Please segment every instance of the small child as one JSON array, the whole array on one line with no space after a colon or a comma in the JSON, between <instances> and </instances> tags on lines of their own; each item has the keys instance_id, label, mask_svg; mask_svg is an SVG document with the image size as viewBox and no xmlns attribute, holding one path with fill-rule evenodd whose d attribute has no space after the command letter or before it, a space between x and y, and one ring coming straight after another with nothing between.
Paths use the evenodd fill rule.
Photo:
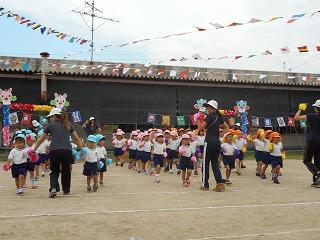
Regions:
<instances>
[{"instance_id":1,"label":"small child","mask_svg":"<svg viewBox=\"0 0 320 240\"><path fill-rule=\"evenodd\" d=\"M235 133L235 142L234 142L236 147L239 151L239 156L237 156L236 161L236 173L239 175L241 175L241 169L243 165L244 167L243 163L244 157L244 153L245 153L247 148L247 144L246 140L242 138L242 133L240 130L236 130Z\"/></svg>"},{"instance_id":2,"label":"small child","mask_svg":"<svg viewBox=\"0 0 320 240\"><path fill-rule=\"evenodd\" d=\"M155 135L155 139L153 142L153 160L155 168L156 173L155 176L155 181L156 183L160 183L160 177L161 167L165 166L164 165L164 158L168 157L167 156L166 149L166 145L164 140L164 136L162 133L158 133Z\"/></svg>"},{"instance_id":3,"label":"small child","mask_svg":"<svg viewBox=\"0 0 320 240\"><path fill-rule=\"evenodd\" d=\"M136 131L132 131L130 139L128 140L129 154L129 161L128 168L130 169L135 167L136 165L137 156L138 140L138 132Z\"/></svg>"},{"instance_id":4,"label":"small child","mask_svg":"<svg viewBox=\"0 0 320 240\"><path fill-rule=\"evenodd\" d=\"M266 170L271 163L270 154L269 148L268 147L270 142L270 138L273 131L271 130L266 130L263 138L264 144L264 156L263 163L264 165L262 171L262 179L266 179L266 173L265 175Z\"/></svg>"},{"instance_id":5,"label":"small child","mask_svg":"<svg viewBox=\"0 0 320 240\"><path fill-rule=\"evenodd\" d=\"M189 143L193 153L194 153L194 158L196 158L195 154L196 152L197 146L199 145L197 141L196 140L197 138L194 132L190 131L188 132L189 138ZM193 162L194 166L194 175L198 175L198 166L199 168L197 160Z\"/></svg>"},{"instance_id":6,"label":"small child","mask_svg":"<svg viewBox=\"0 0 320 240\"><path fill-rule=\"evenodd\" d=\"M143 144L142 161L142 170L141 172L145 174L152 174L151 165L151 154L152 144L150 140L150 136L148 132L146 130L143 135L143 140L141 144L142 146ZM148 169L146 170L146 165Z\"/></svg>"},{"instance_id":7,"label":"small child","mask_svg":"<svg viewBox=\"0 0 320 240\"><path fill-rule=\"evenodd\" d=\"M278 177L280 170L283 166L282 152L283 148L281 137L279 133L278 132L274 132L271 134L269 146L271 164L272 166L272 179L275 184L280 184Z\"/></svg>"},{"instance_id":8,"label":"small child","mask_svg":"<svg viewBox=\"0 0 320 240\"><path fill-rule=\"evenodd\" d=\"M235 156L239 151L233 143L233 138L234 134L233 132L229 132L225 135L224 140L224 142L221 146L223 154L223 162L226 169L226 184L228 185L232 184L230 180L231 170L235 168Z\"/></svg>"},{"instance_id":9,"label":"small child","mask_svg":"<svg viewBox=\"0 0 320 240\"><path fill-rule=\"evenodd\" d=\"M11 168L12 178L16 179L15 180L16 188L16 194L20 196L24 194L23 186L24 186L27 173L28 169L27 156L27 150L25 147L25 143L26 137L22 134L16 134L15 138L14 139L14 147L10 152L8 158L7 164L10 165L12 162Z\"/></svg>"},{"instance_id":10,"label":"small child","mask_svg":"<svg viewBox=\"0 0 320 240\"><path fill-rule=\"evenodd\" d=\"M257 165L256 177L257 175L263 179L266 179L266 177L263 173L262 167L263 167L264 154L265 144L263 140L264 133L265 133L263 129L259 129L255 135L253 140L254 146L255 144L255 157Z\"/></svg>"},{"instance_id":11,"label":"small child","mask_svg":"<svg viewBox=\"0 0 320 240\"><path fill-rule=\"evenodd\" d=\"M201 161L203 161L204 148L205 138L205 132L206 131L202 130L198 132L197 141L199 145L200 152L199 157L198 157L200 161L200 165L201 165Z\"/></svg>"},{"instance_id":12,"label":"small child","mask_svg":"<svg viewBox=\"0 0 320 240\"><path fill-rule=\"evenodd\" d=\"M123 156L126 148L126 141L128 141L124 138L122 130L117 129L119 130L116 132L114 140L113 139L112 143L114 146L114 155L116 158L116 166L118 166L120 164L122 168L124 165L124 160Z\"/></svg>"},{"instance_id":13,"label":"small child","mask_svg":"<svg viewBox=\"0 0 320 240\"><path fill-rule=\"evenodd\" d=\"M164 134L164 139L167 149L169 144L169 143L171 139L171 131L169 130L165 130L163 134ZM170 159L166 158L164 161L164 172L168 172L169 171ZM167 154L168 156L168 153Z\"/></svg>"},{"instance_id":14,"label":"small child","mask_svg":"<svg viewBox=\"0 0 320 240\"><path fill-rule=\"evenodd\" d=\"M84 158L85 162L83 168L83 175L87 177L87 192L91 192L92 190L96 192L98 188L98 183L97 185L98 179L98 164L100 164L100 162L98 154L96 147L97 143L97 137L93 135L89 135L87 139L88 142L86 151ZM91 181L93 178L93 188L91 188Z\"/></svg>"},{"instance_id":15,"label":"small child","mask_svg":"<svg viewBox=\"0 0 320 240\"><path fill-rule=\"evenodd\" d=\"M39 160L36 164L40 165L40 169L39 168L37 172L36 170L36 177L38 177L39 171L40 170L41 170L41 176L44 177L45 177L45 164L49 159L49 154L48 150L50 145L50 137L51 136L47 135L45 140L41 143L36 152L39 156ZM43 133L44 132L39 132L38 134L39 138Z\"/></svg>"},{"instance_id":16,"label":"small child","mask_svg":"<svg viewBox=\"0 0 320 240\"><path fill-rule=\"evenodd\" d=\"M107 156L107 152L105 146L105 136L104 136L101 134L97 134L96 136L98 144L97 145L98 159L100 160L100 165L101 163L102 162L103 166L101 169L99 164L99 166L98 170L99 174L99 185L102 186L103 186L104 173L107 171L107 161L106 163Z\"/></svg>"},{"instance_id":17,"label":"small child","mask_svg":"<svg viewBox=\"0 0 320 240\"><path fill-rule=\"evenodd\" d=\"M190 186L190 178L192 171L194 168L194 162L196 162L195 154L195 150L190 144L190 137L188 134L184 134L181 138L181 145L179 148L179 155L180 157L179 168L182 172L182 178L183 184L186 188Z\"/></svg>"},{"instance_id":18,"label":"small child","mask_svg":"<svg viewBox=\"0 0 320 240\"><path fill-rule=\"evenodd\" d=\"M166 149L168 162L169 166L169 171L172 175L173 173L173 164L178 155L178 149L180 145L180 141L178 138L178 133L175 131L171 131L170 133L171 139L170 139Z\"/></svg>"},{"instance_id":19,"label":"small child","mask_svg":"<svg viewBox=\"0 0 320 240\"><path fill-rule=\"evenodd\" d=\"M137 151L136 156L137 160L136 165L136 169L137 173L140 173L142 170L142 166L143 152L144 148L143 139L143 133L140 133L137 138Z\"/></svg>"},{"instance_id":20,"label":"small child","mask_svg":"<svg viewBox=\"0 0 320 240\"><path fill-rule=\"evenodd\" d=\"M37 165L37 168L34 162L32 162L28 157L27 161L28 171L30 176L30 180L32 185L31 188L33 189L37 189L38 187L36 184L36 182L40 179L37 177L35 177L35 169L37 170L38 176L39 174L39 165ZM36 141L36 134L32 133L26 135L26 143L29 148L33 149ZM26 182L26 177L25 179L24 188L26 188L27 187Z\"/></svg>"}]
</instances>

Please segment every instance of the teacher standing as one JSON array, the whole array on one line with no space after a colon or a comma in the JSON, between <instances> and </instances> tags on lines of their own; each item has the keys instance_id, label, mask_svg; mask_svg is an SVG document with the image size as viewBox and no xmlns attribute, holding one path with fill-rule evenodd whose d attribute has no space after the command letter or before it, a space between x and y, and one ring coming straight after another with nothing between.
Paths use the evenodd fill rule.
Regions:
<instances>
[{"instance_id":1,"label":"teacher standing","mask_svg":"<svg viewBox=\"0 0 320 240\"><path fill-rule=\"evenodd\" d=\"M310 185L313 187L320 187L320 100L318 100L312 105L314 108L314 113L309 114L305 115L301 115L302 111L303 110L299 109L294 118L297 121L303 120L307 120L308 128L307 138L303 162L308 169L313 175L313 183ZM312 163L312 159L314 159L314 163Z\"/></svg>"},{"instance_id":2,"label":"teacher standing","mask_svg":"<svg viewBox=\"0 0 320 240\"><path fill-rule=\"evenodd\" d=\"M68 119L67 113L58 108L53 108L50 112L47 118L49 118L49 123L42 136L38 140L34 148L35 152L41 144L45 139L48 134L51 138L51 143L49 148L50 166L51 173L50 174L50 181L49 198L54 198L60 190L59 183L58 181L60 172L61 170L61 182L62 186L63 194L66 195L70 193L71 180L71 169L72 153L72 149L70 141L70 135L81 150L82 146L82 143L74 129L69 122Z\"/></svg>"},{"instance_id":3,"label":"teacher standing","mask_svg":"<svg viewBox=\"0 0 320 240\"><path fill-rule=\"evenodd\" d=\"M209 169L210 161L217 186L212 190L218 192L223 192L225 189L225 181L222 177L220 169L218 160L220 153L221 149L220 136L224 136L227 132L229 128L227 124L223 121L223 117L219 111L217 101L211 100L203 106L207 108L208 114L204 122L197 122L199 132L200 131L206 129L206 133L204 149L204 160L202 166L202 185L200 189L205 191L209 191ZM220 134L220 128L222 128L222 132Z\"/></svg>"}]
</instances>

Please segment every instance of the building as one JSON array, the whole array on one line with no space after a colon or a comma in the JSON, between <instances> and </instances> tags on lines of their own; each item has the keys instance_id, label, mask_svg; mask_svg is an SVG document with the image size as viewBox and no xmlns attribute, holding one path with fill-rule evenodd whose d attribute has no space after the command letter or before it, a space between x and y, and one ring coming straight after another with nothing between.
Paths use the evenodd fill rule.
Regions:
<instances>
[{"instance_id":1,"label":"building","mask_svg":"<svg viewBox=\"0 0 320 240\"><path fill-rule=\"evenodd\" d=\"M298 104L302 102L311 103L319 98L320 84L318 80L320 75L311 75L296 73L292 73L238 70L197 68L166 66L146 66L138 64L124 64L95 62L91 64L89 62L34 58L0 57L0 88L4 89L11 87L19 102L41 104L41 72L46 73L48 92L47 105L53 97L54 93L67 93L70 104L68 111L80 111L84 120L93 114L101 125L119 125L123 128L129 130L139 127L148 127L146 123L147 113L159 114L157 120L157 125L161 124L160 115L171 115L172 125L176 124L175 116L188 116L195 113L193 106L199 98L218 100L221 109L232 109L238 100L246 100L250 106L249 115L265 118L287 117L293 115L297 109ZM301 133L300 128L296 129L282 129L282 133ZM273 120L273 127L277 128L277 122ZM189 117L186 124L190 124ZM263 122L259 123L263 126Z\"/></svg>"}]
</instances>

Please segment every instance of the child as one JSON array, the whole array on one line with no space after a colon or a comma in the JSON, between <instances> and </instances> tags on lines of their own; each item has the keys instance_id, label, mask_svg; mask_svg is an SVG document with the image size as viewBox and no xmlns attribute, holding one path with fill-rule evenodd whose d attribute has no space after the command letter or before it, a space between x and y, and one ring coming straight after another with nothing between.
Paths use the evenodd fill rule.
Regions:
<instances>
[{"instance_id":1,"label":"child","mask_svg":"<svg viewBox=\"0 0 320 240\"><path fill-rule=\"evenodd\" d=\"M226 169L226 184L228 185L232 184L230 180L231 170L235 168L235 156L239 151L233 143L233 138L234 134L233 132L229 132L225 135L224 140L224 142L221 146L223 154L223 162Z\"/></svg>"},{"instance_id":2,"label":"child","mask_svg":"<svg viewBox=\"0 0 320 240\"><path fill-rule=\"evenodd\" d=\"M272 179L275 184L280 184L279 180L278 179L279 172L283 165L282 153L283 147L280 134L276 132L274 132L271 134L269 146L271 164L272 166Z\"/></svg>"},{"instance_id":3,"label":"child","mask_svg":"<svg viewBox=\"0 0 320 240\"><path fill-rule=\"evenodd\" d=\"M198 155L199 160L203 160L204 147L205 139L205 132L206 131L202 130L198 132L197 141L198 142L200 151L199 156Z\"/></svg>"},{"instance_id":4,"label":"child","mask_svg":"<svg viewBox=\"0 0 320 240\"><path fill-rule=\"evenodd\" d=\"M178 134L176 131L172 131L170 132L171 138L169 141L166 149L168 162L169 166L169 171L172 175L173 173L173 165L174 161L176 158L178 154L178 149L180 145L180 141L178 138ZM178 169L178 166L177 167Z\"/></svg>"},{"instance_id":5,"label":"child","mask_svg":"<svg viewBox=\"0 0 320 240\"><path fill-rule=\"evenodd\" d=\"M188 132L189 138L189 143L193 153L195 154L196 152L197 146L199 145L197 141L196 140L196 135L191 131ZM193 162L194 166L194 175L198 175L198 170L197 172L198 166L197 160ZM196 158L195 155L194 158Z\"/></svg>"},{"instance_id":6,"label":"child","mask_svg":"<svg viewBox=\"0 0 320 240\"><path fill-rule=\"evenodd\" d=\"M266 175L265 174L266 170L271 163L269 148L268 148L270 141L270 137L273 131L271 130L266 130L263 138L264 144L264 155L263 164L264 164L262 172L262 179L266 179Z\"/></svg>"},{"instance_id":7,"label":"child","mask_svg":"<svg viewBox=\"0 0 320 240\"><path fill-rule=\"evenodd\" d=\"M126 145L126 140L123 136L123 132L122 131L118 129L118 131L116 132L114 140L113 139L112 143L114 146L114 155L116 158L116 166L121 165L122 168L124 164L124 160L123 156L125 151Z\"/></svg>"},{"instance_id":8,"label":"child","mask_svg":"<svg viewBox=\"0 0 320 240\"><path fill-rule=\"evenodd\" d=\"M236 173L239 175L241 175L241 166L243 166L244 154L245 151L246 153L247 146L247 142L242 137L242 132L240 130L236 130L235 133L235 142L234 142L236 147L239 151L239 156L237 156L236 161L236 169L237 169Z\"/></svg>"},{"instance_id":9,"label":"child","mask_svg":"<svg viewBox=\"0 0 320 240\"><path fill-rule=\"evenodd\" d=\"M41 176L44 177L45 177L45 163L49 160L49 156L48 151L50 144L50 137L51 136L47 135L45 141L44 140L38 148L36 152L39 156L39 160L36 164L40 165L41 171ZM38 171L36 166L36 177L38 177L39 173L39 167L38 165ZM39 132L38 134L39 138L43 133L44 132Z\"/></svg>"},{"instance_id":10,"label":"child","mask_svg":"<svg viewBox=\"0 0 320 240\"><path fill-rule=\"evenodd\" d=\"M14 149L11 150L9 154L7 164L12 164L11 166L12 178L15 178L16 190L16 194L20 196L24 194L23 185L24 187L27 172L28 170L27 157L25 145L25 136L22 134L17 134L14 139Z\"/></svg>"},{"instance_id":11,"label":"child","mask_svg":"<svg viewBox=\"0 0 320 240\"><path fill-rule=\"evenodd\" d=\"M182 135L181 145L179 148L179 155L180 157L179 168L182 172L182 178L183 184L186 188L190 186L190 178L192 171L194 168L194 162L196 162L195 154L195 150L190 144L189 139L190 141L190 136L187 134L183 134L185 135Z\"/></svg>"},{"instance_id":12,"label":"child","mask_svg":"<svg viewBox=\"0 0 320 240\"><path fill-rule=\"evenodd\" d=\"M85 162L83 168L83 175L88 177L87 178L87 192L91 192L92 190L96 192L98 188L97 180L98 181L97 173L98 171L98 165L100 161L99 158L98 153L96 148L97 140L96 136L92 135L89 135L87 139L88 143L87 146L88 148L84 158ZM91 188L91 181L93 178L93 188Z\"/></svg>"},{"instance_id":13,"label":"child","mask_svg":"<svg viewBox=\"0 0 320 240\"><path fill-rule=\"evenodd\" d=\"M136 156L137 160L136 167L137 173L141 173L142 169L143 150L144 149L143 138L143 133L140 133L137 138L137 151Z\"/></svg>"},{"instance_id":14,"label":"child","mask_svg":"<svg viewBox=\"0 0 320 240\"><path fill-rule=\"evenodd\" d=\"M137 156L138 140L137 142L138 132L136 131L132 131L130 139L128 140L129 154L129 161L128 168L130 169L135 167L136 165Z\"/></svg>"},{"instance_id":15,"label":"child","mask_svg":"<svg viewBox=\"0 0 320 240\"><path fill-rule=\"evenodd\" d=\"M143 145L142 162L142 170L141 172L145 174L152 174L151 165L151 152L152 144L150 140L150 136L148 132L144 132L143 139L141 145ZM146 170L146 165L148 168L148 173Z\"/></svg>"},{"instance_id":16,"label":"child","mask_svg":"<svg viewBox=\"0 0 320 240\"><path fill-rule=\"evenodd\" d=\"M38 177L35 177L35 163L33 163L28 157L27 161L28 171L30 176L30 180L32 185L31 188L34 189L38 188L36 184L37 180L38 182ZM34 148L34 145L36 141L36 134L32 133L27 135L26 136L26 142L28 147L32 149ZM39 164L37 167L37 172L39 175ZM26 177L25 179L24 188L26 188Z\"/></svg>"},{"instance_id":17,"label":"child","mask_svg":"<svg viewBox=\"0 0 320 240\"><path fill-rule=\"evenodd\" d=\"M170 135L171 131L169 130L165 130L163 134L164 134L164 139L166 146L168 146L171 139L171 133ZM166 158L164 164L165 165L164 172L168 172L169 171L170 159Z\"/></svg>"},{"instance_id":18,"label":"child","mask_svg":"<svg viewBox=\"0 0 320 240\"><path fill-rule=\"evenodd\" d=\"M103 163L103 167L101 169L100 167L98 168L99 176L99 185L102 186L103 186L104 173L107 171L107 161L106 163L107 156L107 152L105 146L105 137L101 134L100 134L96 135L96 136L98 144L97 149L98 155L98 159Z\"/></svg>"},{"instance_id":19,"label":"child","mask_svg":"<svg viewBox=\"0 0 320 240\"><path fill-rule=\"evenodd\" d=\"M262 169L263 165L264 155L265 144L263 140L263 137L265 133L263 129L259 129L256 134L254 138L253 142L255 146L255 158L257 163L257 167L256 176L258 176L262 178L262 179L266 179L266 177Z\"/></svg>"},{"instance_id":20,"label":"child","mask_svg":"<svg viewBox=\"0 0 320 240\"><path fill-rule=\"evenodd\" d=\"M166 145L164 141L164 135L161 133L157 133L155 136L155 141L153 141L153 160L156 172L155 177L155 181L156 183L160 183L160 175L161 167L163 167L164 163L164 158L168 157L167 156L166 149Z\"/></svg>"}]
</instances>

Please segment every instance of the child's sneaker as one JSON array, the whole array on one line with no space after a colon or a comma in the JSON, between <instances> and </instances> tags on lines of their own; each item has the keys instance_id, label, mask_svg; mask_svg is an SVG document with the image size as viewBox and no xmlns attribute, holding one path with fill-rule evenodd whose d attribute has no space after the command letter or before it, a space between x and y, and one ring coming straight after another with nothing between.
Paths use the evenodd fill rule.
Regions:
<instances>
[{"instance_id":1,"label":"child's sneaker","mask_svg":"<svg viewBox=\"0 0 320 240\"><path fill-rule=\"evenodd\" d=\"M87 192L92 192L92 190L90 186L87 187Z\"/></svg>"},{"instance_id":2,"label":"child's sneaker","mask_svg":"<svg viewBox=\"0 0 320 240\"><path fill-rule=\"evenodd\" d=\"M173 175L173 170L172 169L169 170L171 175L172 173Z\"/></svg>"},{"instance_id":3,"label":"child's sneaker","mask_svg":"<svg viewBox=\"0 0 320 240\"><path fill-rule=\"evenodd\" d=\"M274 176L273 181L275 184L279 184L281 183L277 180L279 179L275 177Z\"/></svg>"},{"instance_id":4,"label":"child's sneaker","mask_svg":"<svg viewBox=\"0 0 320 240\"><path fill-rule=\"evenodd\" d=\"M200 190L205 191L209 191L209 188L207 188L203 186L202 187L201 185Z\"/></svg>"},{"instance_id":5,"label":"child's sneaker","mask_svg":"<svg viewBox=\"0 0 320 240\"><path fill-rule=\"evenodd\" d=\"M39 181L39 179L40 178L36 177L34 179L35 182Z\"/></svg>"},{"instance_id":6,"label":"child's sneaker","mask_svg":"<svg viewBox=\"0 0 320 240\"><path fill-rule=\"evenodd\" d=\"M93 192L97 192L98 188L98 185L96 184L94 185L93 186Z\"/></svg>"},{"instance_id":7,"label":"child's sneaker","mask_svg":"<svg viewBox=\"0 0 320 240\"><path fill-rule=\"evenodd\" d=\"M256 172L256 176L261 177L260 173Z\"/></svg>"},{"instance_id":8,"label":"child's sneaker","mask_svg":"<svg viewBox=\"0 0 320 240\"><path fill-rule=\"evenodd\" d=\"M56 188L52 188L49 194L49 198L55 198L57 196L57 192Z\"/></svg>"},{"instance_id":9,"label":"child's sneaker","mask_svg":"<svg viewBox=\"0 0 320 240\"><path fill-rule=\"evenodd\" d=\"M121 163L120 166L123 167L124 165L124 163Z\"/></svg>"},{"instance_id":10,"label":"child's sneaker","mask_svg":"<svg viewBox=\"0 0 320 240\"><path fill-rule=\"evenodd\" d=\"M178 170L177 173L177 175L180 175L181 174L181 170Z\"/></svg>"},{"instance_id":11,"label":"child's sneaker","mask_svg":"<svg viewBox=\"0 0 320 240\"><path fill-rule=\"evenodd\" d=\"M18 196L22 196L24 194L24 190L23 189L19 189L17 193Z\"/></svg>"},{"instance_id":12,"label":"child's sneaker","mask_svg":"<svg viewBox=\"0 0 320 240\"><path fill-rule=\"evenodd\" d=\"M246 168L246 166L242 164L241 163L241 168Z\"/></svg>"},{"instance_id":13,"label":"child's sneaker","mask_svg":"<svg viewBox=\"0 0 320 240\"><path fill-rule=\"evenodd\" d=\"M240 176L241 174L241 172L237 170L236 173L236 174Z\"/></svg>"},{"instance_id":14,"label":"child's sneaker","mask_svg":"<svg viewBox=\"0 0 320 240\"><path fill-rule=\"evenodd\" d=\"M18 195L20 193L20 189L16 189L16 194Z\"/></svg>"},{"instance_id":15,"label":"child's sneaker","mask_svg":"<svg viewBox=\"0 0 320 240\"><path fill-rule=\"evenodd\" d=\"M280 172L279 171L278 176L282 176L282 173Z\"/></svg>"},{"instance_id":16,"label":"child's sneaker","mask_svg":"<svg viewBox=\"0 0 320 240\"><path fill-rule=\"evenodd\" d=\"M225 184L230 185L233 183L228 179L226 179L225 182Z\"/></svg>"},{"instance_id":17,"label":"child's sneaker","mask_svg":"<svg viewBox=\"0 0 320 240\"><path fill-rule=\"evenodd\" d=\"M100 181L99 184L101 186L105 185L104 184L103 181Z\"/></svg>"},{"instance_id":18,"label":"child's sneaker","mask_svg":"<svg viewBox=\"0 0 320 240\"><path fill-rule=\"evenodd\" d=\"M166 167L164 170L164 172L168 172L169 171L169 167Z\"/></svg>"},{"instance_id":19,"label":"child's sneaker","mask_svg":"<svg viewBox=\"0 0 320 240\"><path fill-rule=\"evenodd\" d=\"M265 174L261 174L261 178L263 179L267 179L266 175Z\"/></svg>"}]
</instances>

